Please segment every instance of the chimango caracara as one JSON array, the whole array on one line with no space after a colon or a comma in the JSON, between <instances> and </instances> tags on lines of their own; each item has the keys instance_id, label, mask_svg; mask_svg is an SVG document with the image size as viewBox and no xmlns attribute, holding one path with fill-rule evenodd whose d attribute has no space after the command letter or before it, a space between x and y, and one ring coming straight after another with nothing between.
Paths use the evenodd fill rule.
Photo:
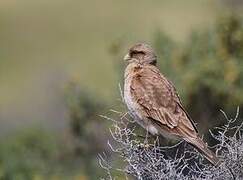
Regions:
<instances>
[{"instance_id":1,"label":"chimango caracara","mask_svg":"<svg viewBox=\"0 0 243 180\"><path fill-rule=\"evenodd\" d=\"M173 85L159 70L156 66L157 57L151 47L143 43L139 43L130 48L128 53L124 58L128 63L125 71L124 98L130 112L134 119L144 128L153 135L162 135L169 138L183 139L184 140L192 145L209 160L212 164L217 165L219 161L215 154L210 150L208 148L206 143L199 137L198 132L192 120L183 107L179 97Z\"/></svg>"}]
</instances>

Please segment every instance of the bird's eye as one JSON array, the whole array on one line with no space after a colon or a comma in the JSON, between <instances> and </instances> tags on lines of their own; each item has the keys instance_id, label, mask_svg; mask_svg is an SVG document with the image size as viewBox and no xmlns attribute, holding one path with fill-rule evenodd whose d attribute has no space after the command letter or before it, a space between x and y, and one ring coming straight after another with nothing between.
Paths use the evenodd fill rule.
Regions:
<instances>
[{"instance_id":1,"label":"bird's eye","mask_svg":"<svg viewBox=\"0 0 243 180\"><path fill-rule=\"evenodd\" d=\"M144 51L139 51L135 50L130 52L131 54L131 56L136 55L145 55Z\"/></svg>"}]
</instances>

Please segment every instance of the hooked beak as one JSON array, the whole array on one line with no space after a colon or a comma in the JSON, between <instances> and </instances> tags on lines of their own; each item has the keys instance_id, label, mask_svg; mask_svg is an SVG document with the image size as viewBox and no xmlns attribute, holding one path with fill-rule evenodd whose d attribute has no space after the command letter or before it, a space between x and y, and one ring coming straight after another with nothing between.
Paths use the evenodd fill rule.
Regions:
<instances>
[{"instance_id":1,"label":"hooked beak","mask_svg":"<svg viewBox=\"0 0 243 180\"><path fill-rule=\"evenodd\" d=\"M131 58L129 54L126 54L124 57L124 61L128 61L132 59Z\"/></svg>"}]
</instances>

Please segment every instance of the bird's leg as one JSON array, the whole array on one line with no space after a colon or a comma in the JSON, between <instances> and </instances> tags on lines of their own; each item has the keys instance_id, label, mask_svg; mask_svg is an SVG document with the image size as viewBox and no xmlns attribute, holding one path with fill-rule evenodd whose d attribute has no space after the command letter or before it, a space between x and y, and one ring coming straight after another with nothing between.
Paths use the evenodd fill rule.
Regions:
<instances>
[{"instance_id":1,"label":"bird's leg","mask_svg":"<svg viewBox=\"0 0 243 180\"><path fill-rule=\"evenodd\" d=\"M154 141L154 145L159 146L160 146L159 140L159 136L157 135Z\"/></svg>"},{"instance_id":2,"label":"bird's leg","mask_svg":"<svg viewBox=\"0 0 243 180\"><path fill-rule=\"evenodd\" d=\"M139 144L143 147L147 148L151 147L160 146L159 140L159 136L158 135L154 136L149 134L145 137L140 135L136 135L139 137L144 138L144 143ZM150 143L149 141L150 139Z\"/></svg>"},{"instance_id":3,"label":"bird's leg","mask_svg":"<svg viewBox=\"0 0 243 180\"><path fill-rule=\"evenodd\" d=\"M149 132L147 127L146 132L146 136L144 140L144 144L148 144L148 140Z\"/></svg>"},{"instance_id":4,"label":"bird's leg","mask_svg":"<svg viewBox=\"0 0 243 180\"><path fill-rule=\"evenodd\" d=\"M146 131L146 135L145 136L137 134L136 136L142 138L143 138L144 142L143 140L143 143L140 144L141 146L146 148L150 147L149 140L149 138L150 140L153 136L149 134L149 131Z\"/></svg>"}]
</instances>

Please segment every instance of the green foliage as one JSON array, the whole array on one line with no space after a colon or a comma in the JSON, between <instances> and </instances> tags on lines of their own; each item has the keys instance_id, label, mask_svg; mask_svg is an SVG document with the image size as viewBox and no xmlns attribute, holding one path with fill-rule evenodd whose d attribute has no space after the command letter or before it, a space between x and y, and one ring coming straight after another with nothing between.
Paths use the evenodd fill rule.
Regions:
<instances>
[{"instance_id":1,"label":"green foliage","mask_svg":"<svg viewBox=\"0 0 243 180\"><path fill-rule=\"evenodd\" d=\"M107 127L105 122L99 116L108 108L107 103L103 101L92 93L84 90L77 82L73 81L68 84L66 91L66 100L69 113L69 123L70 135L69 142L72 147L72 152L73 155L84 169L85 173L91 178L96 179L100 174L100 169L97 163L97 155L102 152L107 151L107 143L108 133L106 130Z\"/></svg>"},{"instance_id":2,"label":"green foliage","mask_svg":"<svg viewBox=\"0 0 243 180\"><path fill-rule=\"evenodd\" d=\"M202 127L200 128L205 130L219 123L216 120L220 108L226 110L229 114L233 114L236 106L243 104L243 37L243 24L242 19L232 14L232 15L221 17L211 29L202 31L194 31L185 43L180 46L176 46L172 40L162 32L156 32L154 39L154 45L158 53L161 70L174 82L186 105L188 110L192 116Z\"/></svg>"},{"instance_id":3,"label":"green foliage","mask_svg":"<svg viewBox=\"0 0 243 180\"><path fill-rule=\"evenodd\" d=\"M66 93L67 106L68 108L70 119L69 123L70 131L74 138L78 138L80 150L84 153L88 152L89 153L97 153L104 148L100 141L100 135L102 135L102 130L99 133L99 128L102 129L101 122L99 115L106 110L106 102L103 102L97 97L91 93L84 90L78 84L74 82L69 82ZM95 142L96 146L92 146Z\"/></svg>"},{"instance_id":4,"label":"green foliage","mask_svg":"<svg viewBox=\"0 0 243 180\"><path fill-rule=\"evenodd\" d=\"M34 128L26 129L2 139L0 142L0 180L9 180L56 179L96 179L104 173L99 167L97 159L98 154L107 150L107 143L108 133L105 129L107 128L106 123L99 116L103 111L108 109L106 103L90 92L83 90L78 83L73 81L68 84L66 91L66 99L68 112L69 116L68 121L68 130L60 133L60 135L56 136L51 132L38 128Z\"/></svg>"},{"instance_id":5,"label":"green foliage","mask_svg":"<svg viewBox=\"0 0 243 180\"><path fill-rule=\"evenodd\" d=\"M0 179L8 180L12 180L14 179L18 180L22 180L34 179L38 174L42 176L48 176L52 169L51 165L52 165L56 157L56 151L58 150L57 146L53 137L47 133L41 130L37 129L30 130L24 131L19 134L1 140L0 145Z\"/></svg>"}]
</instances>

